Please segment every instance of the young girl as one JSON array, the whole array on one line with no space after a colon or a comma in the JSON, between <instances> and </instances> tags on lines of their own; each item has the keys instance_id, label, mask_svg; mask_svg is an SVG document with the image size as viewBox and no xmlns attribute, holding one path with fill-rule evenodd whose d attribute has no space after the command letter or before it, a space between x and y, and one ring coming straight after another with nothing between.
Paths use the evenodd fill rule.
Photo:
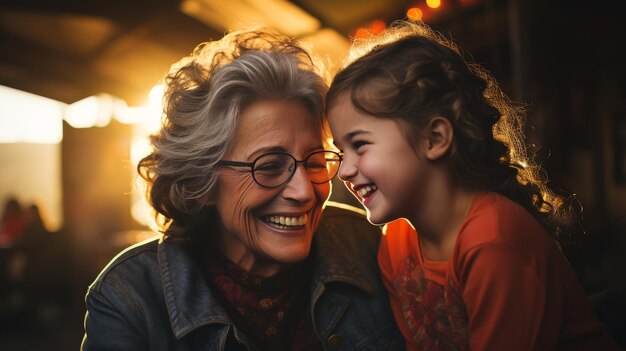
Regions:
<instances>
[{"instance_id":1,"label":"young girl","mask_svg":"<svg viewBox=\"0 0 626 351\"><path fill-rule=\"evenodd\" d=\"M522 119L519 111L507 100L487 73L464 60L456 47L422 23L401 22L394 25L380 36L352 49L365 52L335 77L327 97L327 114L337 147L344 152L344 160L338 175L367 209L368 219L374 224L388 224L379 251L379 262L397 320L410 350L568 350L573 349L606 350L617 346L604 332L571 268L554 240L570 229L567 204L549 190L540 174L540 167L531 163L522 144Z\"/></svg>"}]
</instances>

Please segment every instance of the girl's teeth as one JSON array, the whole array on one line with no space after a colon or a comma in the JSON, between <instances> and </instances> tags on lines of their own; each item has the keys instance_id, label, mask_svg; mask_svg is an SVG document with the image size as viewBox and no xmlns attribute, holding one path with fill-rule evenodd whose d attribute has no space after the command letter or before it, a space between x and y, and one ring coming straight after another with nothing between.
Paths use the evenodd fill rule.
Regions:
<instances>
[{"instance_id":1,"label":"girl's teeth","mask_svg":"<svg viewBox=\"0 0 626 351\"><path fill-rule=\"evenodd\" d=\"M377 189L376 185L372 185L374 184L370 185L367 185L359 189L358 192L361 197L367 197L372 191L377 190Z\"/></svg>"},{"instance_id":2,"label":"girl's teeth","mask_svg":"<svg viewBox=\"0 0 626 351\"><path fill-rule=\"evenodd\" d=\"M301 226L305 224L306 224L308 218L307 214L304 214L304 215L297 217L274 216L270 216L268 219L269 222L275 224L285 226L285 227L290 226Z\"/></svg>"}]
</instances>

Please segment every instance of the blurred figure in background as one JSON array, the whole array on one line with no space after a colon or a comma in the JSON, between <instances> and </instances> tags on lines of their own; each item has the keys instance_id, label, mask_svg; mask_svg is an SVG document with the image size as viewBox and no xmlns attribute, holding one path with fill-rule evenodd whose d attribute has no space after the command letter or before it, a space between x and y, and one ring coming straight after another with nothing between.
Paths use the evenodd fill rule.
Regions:
<instances>
[{"instance_id":1,"label":"blurred figure in background","mask_svg":"<svg viewBox=\"0 0 626 351\"><path fill-rule=\"evenodd\" d=\"M11 246L1 248L2 271L0 295L0 322L4 330L26 330L30 331L43 330L51 331L53 326L57 325L67 313L71 302L71 291L67 277L69 262L69 244L63 240L62 232L51 232L46 226L38 205L32 204L23 209L15 199L9 201L7 221L12 237Z\"/></svg>"},{"instance_id":2,"label":"blurred figure in background","mask_svg":"<svg viewBox=\"0 0 626 351\"><path fill-rule=\"evenodd\" d=\"M23 283L27 307L27 315L31 322L31 326L47 328L60 321L67 312L71 301L71 294L70 283L67 278L70 258L69 243L62 232L53 232L48 229L42 216L39 206L32 204L24 210L25 227L22 236L16 243L16 248L25 256L25 264L23 278Z\"/></svg>"},{"instance_id":3,"label":"blurred figure in background","mask_svg":"<svg viewBox=\"0 0 626 351\"><path fill-rule=\"evenodd\" d=\"M24 229L24 218L21 205L16 197L11 196L6 199L0 225L0 330L6 330L14 326L21 324L20 320L25 302L24 294L22 288L25 264L25 259L24 254L14 247L15 240L20 237Z\"/></svg>"},{"instance_id":4,"label":"blurred figure in background","mask_svg":"<svg viewBox=\"0 0 626 351\"><path fill-rule=\"evenodd\" d=\"M16 197L10 197L6 200L0 228L0 247L10 247L13 243L22 233L24 229L24 217L22 212L22 208Z\"/></svg>"}]
</instances>

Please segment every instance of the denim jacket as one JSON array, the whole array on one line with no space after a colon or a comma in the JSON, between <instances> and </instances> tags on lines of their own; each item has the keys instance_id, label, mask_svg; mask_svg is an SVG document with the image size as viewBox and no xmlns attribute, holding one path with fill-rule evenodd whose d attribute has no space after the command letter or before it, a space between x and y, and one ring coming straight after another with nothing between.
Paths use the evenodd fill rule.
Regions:
<instances>
[{"instance_id":1,"label":"denim jacket","mask_svg":"<svg viewBox=\"0 0 626 351\"><path fill-rule=\"evenodd\" d=\"M237 328L213 294L195 260L183 246L155 239L128 248L115 257L89 287L86 299L85 333L82 345L82 350L256 350L244 334ZM404 350L404 341L394 321L384 286L379 277L377 262L377 248L381 235L380 230L367 222L362 214L357 211L328 204L314 238L312 250L308 259L313 260L313 274L310 305L315 332L325 350Z\"/></svg>"}]
</instances>

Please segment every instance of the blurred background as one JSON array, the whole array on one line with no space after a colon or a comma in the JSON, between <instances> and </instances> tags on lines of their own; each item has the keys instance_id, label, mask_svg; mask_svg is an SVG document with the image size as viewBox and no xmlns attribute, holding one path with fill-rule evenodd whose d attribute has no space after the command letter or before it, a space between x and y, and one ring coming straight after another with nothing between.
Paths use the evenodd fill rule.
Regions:
<instances>
[{"instance_id":1,"label":"blurred background","mask_svg":"<svg viewBox=\"0 0 626 351\"><path fill-rule=\"evenodd\" d=\"M0 0L0 234L0 350L78 350L83 333L84 297L88 285L112 257L123 248L155 234L140 187L136 186L135 163L150 150L146 139L159 125L162 79L171 64L190 53L198 43L220 38L225 31L257 24L272 27L306 43L326 60L332 71L340 65L353 38L378 33L396 19L420 18L455 41L476 62L490 70L511 99L526 104L528 115L527 139L538 159L545 164L552 186L576 194L583 207L587 236L582 246L568 256L601 321L618 341L626 346L626 67L624 63L626 29L623 12L610 1L470 0L107 0ZM356 204L340 184L335 184L332 200Z\"/></svg>"}]
</instances>

